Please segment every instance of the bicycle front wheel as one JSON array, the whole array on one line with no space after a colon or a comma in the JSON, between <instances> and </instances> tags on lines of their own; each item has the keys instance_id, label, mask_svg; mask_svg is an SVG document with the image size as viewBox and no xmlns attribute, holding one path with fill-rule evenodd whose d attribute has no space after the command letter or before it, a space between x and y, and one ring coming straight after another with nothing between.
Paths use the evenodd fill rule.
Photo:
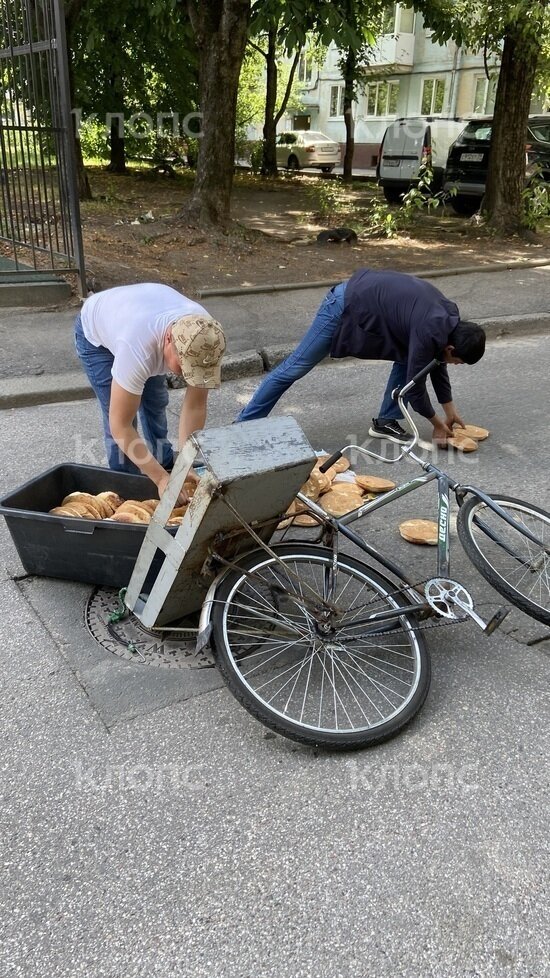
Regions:
<instances>
[{"instance_id":1,"label":"bicycle front wheel","mask_svg":"<svg viewBox=\"0 0 550 978\"><path fill-rule=\"evenodd\" d=\"M375 626L366 620L371 613L410 605L401 593L396 593L391 583L362 563L344 554L338 557L335 576L331 549L290 543L274 547L276 559L260 549L248 555L223 578L214 600L212 643L219 668L232 694L253 716L278 733L308 745L340 749L356 749L379 742L397 733L419 710L427 694L430 680L430 661L414 614L400 614ZM327 619L327 605L333 609Z\"/></svg>"},{"instance_id":2,"label":"bicycle front wheel","mask_svg":"<svg viewBox=\"0 0 550 978\"><path fill-rule=\"evenodd\" d=\"M530 503L500 494L491 494L491 498L519 525L520 530L510 526L503 518L475 496L471 496L458 510L457 527L459 538L469 558L484 577L500 594L525 613L546 625L550 625L550 514ZM524 530L528 531L540 541L540 546L527 536Z\"/></svg>"}]
</instances>

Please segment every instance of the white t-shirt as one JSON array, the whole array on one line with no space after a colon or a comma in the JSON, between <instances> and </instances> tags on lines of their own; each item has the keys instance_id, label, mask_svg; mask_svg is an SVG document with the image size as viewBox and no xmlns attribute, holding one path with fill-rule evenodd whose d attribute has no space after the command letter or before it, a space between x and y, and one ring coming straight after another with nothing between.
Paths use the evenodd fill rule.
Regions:
<instances>
[{"instance_id":1,"label":"white t-shirt","mask_svg":"<svg viewBox=\"0 0 550 978\"><path fill-rule=\"evenodd\" d=\"M151 377L166 373L168 368L164 361L163 350L164 338L169 325L177 319L186 315L199 315L212 318L203 307L170 287L161 284L145 283L112 288L92 295L83 304L81 316L84 335L92 345L106 347L113 355L112 377L121 387L132 394L141 395L146 382Z\"/></svg>"}]
</instances>

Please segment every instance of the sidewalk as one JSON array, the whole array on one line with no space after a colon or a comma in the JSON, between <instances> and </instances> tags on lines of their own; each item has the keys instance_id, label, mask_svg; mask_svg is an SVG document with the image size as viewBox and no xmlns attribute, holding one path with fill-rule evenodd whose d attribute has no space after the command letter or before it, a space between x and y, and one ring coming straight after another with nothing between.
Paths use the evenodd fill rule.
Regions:
<instances>
[{"instance_id":1,"label":"sidewalk","mask_svg":"<svg viewBox=\"0 0 550 978\"><path fill-rule=\"evenodd\" d=\"M89 397L92 393L73 349L72 326L78 307L56 311L0 309L0 408ZM224 361L224 380L260 374L277 362L284 353L295 345L309 324L330 284L321 287L250 293L244 290L235 295L205 297L202 301L207 309L222 322L228 338L228 354ZM550 266L537 268L518 268L490 273L486 271L433 278L434 284L447 296L457 302L463 317L477 320L486 326L489 336L512 334L521 331L531 333L550 332Z\"/></svg>"}]
</instances>

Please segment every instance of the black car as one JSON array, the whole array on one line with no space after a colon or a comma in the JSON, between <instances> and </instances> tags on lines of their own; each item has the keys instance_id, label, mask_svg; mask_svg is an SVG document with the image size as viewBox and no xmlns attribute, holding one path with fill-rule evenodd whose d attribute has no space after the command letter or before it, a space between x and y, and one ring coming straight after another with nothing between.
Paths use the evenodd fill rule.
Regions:
<instances>
[{"instance_id":1,"label":"black car","mask_svg":"<svg viewBox=\"0 0 550 978\"><path fill-rule=\"evenodd\" d=\"M456 186L458 193L450 198L454 210L460 215L473 215L478 209L485 192L492 133L492 118L485 118L471 121L451 147L449 153L444 178L444 190L449 191ZM550 182L550 114L538 116L532 116L529 120L526 141L526 183L527 187L535 178Z\"/></svg>"}]
</instances>

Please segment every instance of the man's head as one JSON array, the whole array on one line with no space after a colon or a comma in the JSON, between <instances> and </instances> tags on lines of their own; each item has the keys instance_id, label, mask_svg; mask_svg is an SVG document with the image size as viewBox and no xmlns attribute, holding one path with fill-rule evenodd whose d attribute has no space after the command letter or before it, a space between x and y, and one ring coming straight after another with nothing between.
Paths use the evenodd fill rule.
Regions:
<instances>
[{"instance_id":1,"label":"man's head","mask_svg":"<svg viewBox=\"0 0 550 978\"><path fill-rule=\"evenodd\" d=\"M449 336L449 342L444 351L445 362L453 364L460 364L464 363L472 365L478 362L483 356L485 351L486 335L484 329L477 323L461 320Z\"/></svg>"},{"instance_id":2,"label":"man's head","mask_svg":"<svg viewBox=\"0 0 550 978\"><path fill-rule=\"evenodd\" d=\"M215 320L197 315L187 315L173 322L167 331L164 343L164 355L165 361L172 372L182 376L189 386L208 389L219 388L221 384L221 362L226 346L225 338L221 325Z\"/></svg>"}]
</instances>

